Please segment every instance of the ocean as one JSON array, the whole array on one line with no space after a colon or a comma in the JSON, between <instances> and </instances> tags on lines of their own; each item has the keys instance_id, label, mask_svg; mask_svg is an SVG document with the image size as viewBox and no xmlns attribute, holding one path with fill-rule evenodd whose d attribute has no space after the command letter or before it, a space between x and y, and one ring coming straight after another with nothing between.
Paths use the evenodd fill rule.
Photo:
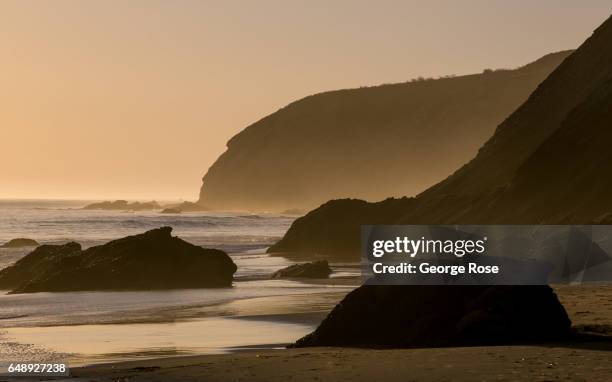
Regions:
<instances>
[{"instance_id":1,"label":"ocean","mask_svg":"<svg viewBox=\"0 0 612 382\"><path fill-rule=\"evenodd\" d=\"M162 226L173 226L173 234L191 243L228 252L238 267L232 288L154 291L37 293L10 295L0 290L0 360L13 362L65 360L72 366L152 357L220 353L247 349L281 347L312 331L325 313L353 287L344 283L314 283L286 280L272 280L267 277L274 271L292 264L287 258L267 255L265 249L285 234L295 217L270 214L250 214L211 212L163 214L158 211L129 212L82 210L87 201L0 200L0 244L18 237L32 238L43 244L58 244L75 240L85 248ZM8 266L30 252L32 248L0 248L0 269ZM352 267L337 267L334 277L356 276Z\"/></svg>"}]
</instances>

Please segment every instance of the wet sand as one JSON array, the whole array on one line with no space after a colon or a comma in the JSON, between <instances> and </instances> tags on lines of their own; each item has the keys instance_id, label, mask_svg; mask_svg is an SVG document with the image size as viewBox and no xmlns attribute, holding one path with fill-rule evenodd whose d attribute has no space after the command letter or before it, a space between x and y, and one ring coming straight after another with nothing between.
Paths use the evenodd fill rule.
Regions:
<instances>
[{"instance_id":1,"label":"wet sand","mask_svg":"<svg viewBox=\"0 0 612 382\"><path fill-rule=\"evenodd\" d=\"M148 319L144 321L143 311L121 317L112 315L96 323L25 327L8 327L0 330L0 362L22 362L26 359L31 362L66 362L72 367L101 363L200 354L217 354L234 352L252 348L267 349L283 348L297 338L311 332L333 307L347 292L346 288L331 288L329 292L323 293L299 294L240 299L220 304L152 311Z\"/></svg>"},{"instance_id":2,"label":"wet sand","mask_svg":"<svg viewBox=\"0 0 612 382\"><path fill-rule=\"evenodd\" d=\"M317 348L270 350L252 350L230 354L181 357L102 365L73 369L72 373L77 381L311 381L441 381L597 381L612 380L612 337L605 338L612 334L612 285L583 285L579 286L560 286L555 288L575 327L583 331L596 333L601 337L565 343L513 346L381 350L341 348Z\"/></svg>"},{"instance_id":3,"label":"wet sand","mask_svg":"<svg viewBox=\"0 0 612 382\"><path fill-rule=\"evenodd\" d=\"M225 355L213 355L156 360L112 365L103 365L73 371L73 381L236 381L365 381L505 381L604 381L612 378L612 346L598 343L582 343L583 348L564 346L515 346L385 350L334 348L319 348L258 351Z\"/></svg>"}]
</instances>

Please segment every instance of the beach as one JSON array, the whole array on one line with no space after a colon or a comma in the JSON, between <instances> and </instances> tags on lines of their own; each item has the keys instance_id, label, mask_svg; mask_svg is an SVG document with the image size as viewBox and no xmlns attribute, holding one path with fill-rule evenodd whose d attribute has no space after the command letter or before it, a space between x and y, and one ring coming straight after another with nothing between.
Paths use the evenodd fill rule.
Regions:
<instances>
[{"instance_id":1,"label":"beach","mask_svg":"<svg viewBox=\"0 0 612 382\"><path fill-rule=\"evenodd\" d=\"M584 381L609 380L612 376L612 340L609 336L612 332L612 285L593 284L556 286L555 291L566 308L574 327L594 335L562 343L503 346L407 349L312 348L264 350L255 348L229 354L163 358L123 363L102 364L72 370L73 380L82 381L300 381L326 380L369 381L377 380L394 381Z\"/></svg>"},{"instance_id":2,"label":"beach","mask_svg":"<svg viewBox=\"0 0 612 382\"><path fill-rule=\"evenodd\" d=\"M100 1L40 1L0 0L3 46L0 188L0 381L127 382L153 381L254 382L348 381L361 382L612 381L612 125L612 19L609 1L572 2L342 1L328 2Z\"/></svg>"},{"instance_id":3,"label":"beach","mask_svg":"<svg viewBox=\"0 0 612 382\"><path fill-rule=\"evenodd\" d=\"M158 211L100 211L82 210L85 201L18 201L0 200L0 243L16 237L31 237L43 244L60 244L75 240L86 248L162 226L173 226L174 234L191 243L205 247L224 249L238 266L232 287L222 288L121 291L82 291L76 292L9 294L0 290L0 362L66 362L72 367L103 363L164 357L209 354L220 354L254 348L265 349L281 348L313 330L329 310L359 283L358 268L334 264L332 278L323 280L297 280L269 279L272 272L297 262L282 257L266 254L265 249L285 232L294 217L275 214L200 212L177 214L163 214ZM0 248L0 269L10 265L34 249L30 248Z\"/></svg>"},{"instance_id":4,"label":"beach","mask_svg":"<svg viewBox=\"0 0 612 382\"><path fill-rule=\"evenodd\" d=\"M277 381L396 381L400 382L415 381L600 381L609 380L612 375L610 344L594 343L583 343L578 345L518 346L382 350L338 348L317 348L257 351L225 355L212 355L152 360L119 364L97 366L73 370L73 381Z\"/></svg>"},{"instance_id":5,"label":"beach","mask_svg":"<svg viewBox=\"0 0 612 382\"><path fill-rule=\"evenodd\" d=\"M64 362L72 367L129 360L144 360L152 358L181 356L197 354L222 354L254 349L279 349L313 330L335 304L344 296L345 292L314 292L315 293L247 298L208 306L174 307L165 311L161 310L115 313L105 316L80 317L92 321L76 324L50 322L46 325L6 327L0 335L0 354L2 363L33 362Z\"/></svg>"},{"instance_id":6,"label":"beach","mask_svg":"<svg viewBox=\"0 0 612 382\"><path fill-rule=\"evenodd\" d=\"M396 381L504 380L521 381L604 380L612 378L612 342L607 339L612 333L612 285L592 284L553 286L581 338L565 342L508 346L402 349L313 348L285 349L287 345L314 330L336 304L360 282L358 264L332 263L333 274L330 279L296 280L269 279L273 271L304 260L266 254L265 248L286 230L292 219L284 216L197 213L169 216L153 212L132 213L82 210L74 202L67 204L5 204L0 224L6 239L20 236L33 237L46 244L75 240L89 246L160 225L174 225L180 237L196 244L224 248L239 267L232 288L15 294L0 293L0 355L3 361L31 361L66 362L70 368L72 381L280 381L345 380L363 381L382 380ZM27 254L25 249L3 249L1 268Z\"/></svg>"}]
</instances>

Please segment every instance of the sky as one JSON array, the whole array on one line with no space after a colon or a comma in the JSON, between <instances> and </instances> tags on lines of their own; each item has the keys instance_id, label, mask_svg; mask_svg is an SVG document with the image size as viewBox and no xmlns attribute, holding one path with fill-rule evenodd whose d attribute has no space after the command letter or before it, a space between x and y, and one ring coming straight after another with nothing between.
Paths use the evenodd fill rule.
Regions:
<instances>
[{"instance_id":1,"label":"sky","mask_svg":"<svg viewBox=\"0 0 612 382\"><path fill-rule=\"evenodd\" d=\"M52 1L0 0L0 198L196 200L204 173L225 148L226 142L243 128L295 100L320 91L406 81L414 77L477 73L486 68L514 68L550 52L578 47L612 12L609 0L570 1L566 0L510 1L488 0L359 1L283 0L234 1L148 0L56 0Z\"/></svg>"}]
</instances>

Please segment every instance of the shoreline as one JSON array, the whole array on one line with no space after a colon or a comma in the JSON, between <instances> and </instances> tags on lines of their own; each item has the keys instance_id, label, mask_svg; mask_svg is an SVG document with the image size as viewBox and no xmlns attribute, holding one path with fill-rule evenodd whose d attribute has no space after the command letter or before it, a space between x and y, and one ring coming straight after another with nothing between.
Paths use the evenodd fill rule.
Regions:
<instances>
[{"instance_id":1,"label":"shoreline","mask_svg":"<svg viewBox=\"0 0 612 382\"><path fill-rule=\"evenodd\" d=\"M249 319L271 321L282 323L301 323L305 322L319 324L311 319L302 318L311 315L324 316L349 292L352 285L347 285L347 289L335 290L312 293L296 293L292 294L237 298L233 300L183 306L170 306L127 311L120 311L89 316L85 315L74 321L40 322L33 324L24 323L20 325L0 325L0 331L9 331L13 329L44 328L97 325L122 325L175 323L212 318ZM28 314L17 314L13 315L0 316L0 324L4 320L8 321L16 319L29 318Z\"/></svg>"},{"instance_id":2,"label":"shoreline","mask_svg":"<svg viewBox=\"0 0 612 382\"><path fill-rule=\"evenodd\" d=\"M211 317L185 320L179 322L57 326L51 327L17 328L0 332L0 362L66 363L71 367L84 367L113 364L126 361L137 362L146 362L160 358L168 358L222 354L230 354L254 350L267 350L283 348L292 343L295 337L305 335L314 329L328 312L314 312L266 314L241 316Z\"/></svg>"},{"instance_id":3,"label":"shoreline","mask_svg":"<svg viewBox=\"0 0 612 382\"><path fill-rule=\"evenodd\" d=\"M287 330L299 337L314 329L349 290L330 288L329 292L267 296L246 298L204 306L178 307L157 312L154 316L142 317L145 312L141 312L133 317L123 317L117 320L71 325L5 328L5 340L17 332L18 343L35 345L40 335L47 339L48 349L56 350L52 345L62 338L61 333L79 333L85 339L96 333L95 339L109 342L124 341L121 334L128 328L135 338L133 343L123 345L139 348L135 354L129 349L114 349L109 353L73 352L71 363L78 366L102 364L127 359L153 360L160 357L228 353L256 347L260 349L283 346L299 339L291 336ZM595 335L612 336L612 285L587 284L577 286L559 285L553 288L566 309L574 327L581 332ZM163 331L168 331L189 338L187 342L172 344L173 348L166 349L148 341L144 328L153 328L157 325ZM211 330L225 330L231 341L226 344L210 344L208 334ZM258 328L266 328L267 334L258 333ZM278 330L269 331L271 326L277 326ZM260 338L253 342L255 332ZM284 339L274 338L274 333ZM248 334L248 341L242 336Z\"/></svg>"},{"instance_id":4,"label":"shoreline","mask_svg":"<svg viewBox=\"0 0 612 382\"><path fill-rule=\"evenodd\" d=\"M287 346L297 337L302 336L313 330L332 308L349 290L335 290L330 288L328 292L309 294L293 294L246 298L205 306L178 307L162 311L157 310L155 314L144 318L141 311L133 316L111 317L102 321L68 325L5 327L0 330L0 358L14 362L23 361L25 354L30 362L45 362L65 360L70 366L80 366L110 363L126 360L144 360L166 357L242 352L251 349L270 349Z\"/></svg>"},{"instance_id":5,"label":"shoreline","mask_svg":"<svg viewBox=\"0 0 612 382\"><path fill-rule=\"evenodd\" d=\"M577 285L579 286L559 285L553 287L572 320L573 326L586 334L567 341L544 344L433 348L377 349L334 347L284 349L267 349L260 347L249 347L225 354L191 355L126 362L91 365L73 369L73 381L115 381L127 378L131 381L161 380L166 381L195 381L204 379L210 381L242 380L247 381L287 381L338 380L369 381L373 380L406 381L449 381L449 375L453 376L452 380L463 381L483 380L542 381L606 380L612 378L612 329L612 285ZM244 316L252 320L269 319L274 320L280 317L275 315Z\"/></svg>"}]
</instances>

